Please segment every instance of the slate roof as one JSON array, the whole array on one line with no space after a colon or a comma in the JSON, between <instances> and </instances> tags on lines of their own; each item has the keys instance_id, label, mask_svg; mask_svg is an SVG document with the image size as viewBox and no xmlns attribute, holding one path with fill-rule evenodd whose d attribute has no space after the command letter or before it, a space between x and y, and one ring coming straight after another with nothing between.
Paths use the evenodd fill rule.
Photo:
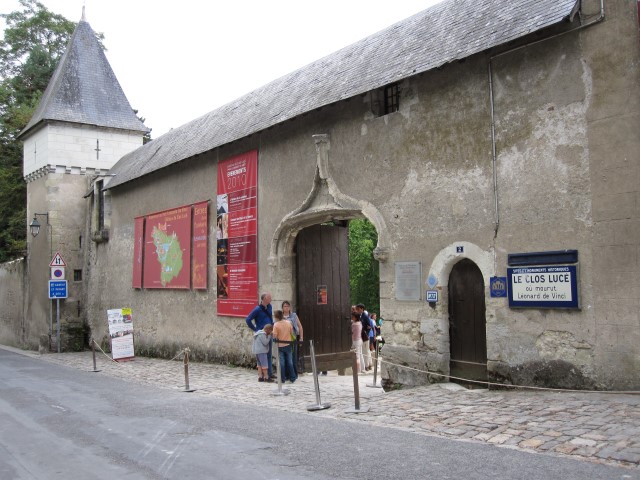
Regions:
<instances>
[{"instance_id":1,"label":"slate roof","mask_svg":"<svg viewBox=\"0 0 640 480\"><path fill-rule=\"evenodd\" d=\"M79 22L34 114L20 136L24 136L42 122L49 120L57 120L141 132L150 131L135 115L89 23L83 19Z\"/></svg>"},{"instance_id":2,"label":"slate roof","mask_svg":"<svg viewBox=\"0 0 640 480\"><path fill-rule=\"evenodd\" d=\"M180 161L257 132L317 108L352 97L508 42L565 20L572 14L578 0L446 0L441 3L276 80L236 100L167 133L123 157L110 171L115 174L108 187L109 189Z\"/></svg>"}]
</instances>

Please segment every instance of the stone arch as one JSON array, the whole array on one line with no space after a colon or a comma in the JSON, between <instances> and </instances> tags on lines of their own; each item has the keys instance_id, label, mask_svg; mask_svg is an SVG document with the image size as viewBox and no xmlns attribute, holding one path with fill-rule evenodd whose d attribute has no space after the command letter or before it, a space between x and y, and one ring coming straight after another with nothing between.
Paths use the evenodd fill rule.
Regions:
<instances>
[{"instance_id":1,"label":"stone arch","mask_svg":"<svg viewBox=\"0 0 640 480\"><path fill-rule=\"evenodd\" d=\"M492 251L487 251L470 242L463 241L461 242L455 242L442 249L435 257L431 264L429 271L429 275L435 275L438 280L437 286L444 287L448 286L449 277L454 265L462 259L466 258L474 262L479 268L482 273L485 284L485 288L489 286L490 278L494 274L493 255ZM458 247L462 247L462 252L457 251Z\"/></svg>"},{"instance_id":2,"label":"stone arch","mask_svg":"<svg viewBox=\"0 0 640 480\"><path fill-rule=\"evenodd\" d=\"M383 217L377 208L369 202L355 199L341 192L329 172L329 156L330 142L327 134L313 136L316 148L317 158L317 165L314 177L313 187L307 197L299 207L285 216L280 222L273 235L268 262L271 269L271 282L290 282L293 278L293 251L296 237L299 231L309 226L333 220L347 220L357 218L367 218L375 226L378 236L378 244L374 251L374 256L380 263L387 260L390 247L389 233Z\"/></svg>"}]
</instances>

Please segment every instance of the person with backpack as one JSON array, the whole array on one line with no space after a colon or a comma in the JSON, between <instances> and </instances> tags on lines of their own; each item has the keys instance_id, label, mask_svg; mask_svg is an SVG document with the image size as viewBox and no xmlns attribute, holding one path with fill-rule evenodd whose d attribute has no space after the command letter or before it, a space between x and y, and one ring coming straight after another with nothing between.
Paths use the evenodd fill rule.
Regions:
<instances>
[{"instance_id":1,"label":"person with backpack","mask_svg":"<svg viewBox=\"0 0 640 480\"><path fill-rule=\"evenodd\" d=\"M371 352L370 353L369 343L371 328L371 324L370 319L367 312L366 312L364 304L360 303L356 305L356 312L359 316L360 321L362 325L361 337L363 342L362 347L362 352L364 357L365 363L365 370L367 371L371 369L372 365Z\"/></svg>"},{"instance_id":2,"label":"person with backpack","mask_svg":"<svg viewBox=\"0 0 640 480\"><path fill-rule=\"evenodd\" d=\"M292 339L295 343L292 344L292 352L294 372L297 378L299 372L304 373L304 366L303 362L300 369L299 367L300 357L300 345L303 341L303 328L299 318L296 313L291 310L291 305L289 301L286 300L282 302L282 310L284 319L290 322L293 330Z\"/></svg>"}]
</instances>

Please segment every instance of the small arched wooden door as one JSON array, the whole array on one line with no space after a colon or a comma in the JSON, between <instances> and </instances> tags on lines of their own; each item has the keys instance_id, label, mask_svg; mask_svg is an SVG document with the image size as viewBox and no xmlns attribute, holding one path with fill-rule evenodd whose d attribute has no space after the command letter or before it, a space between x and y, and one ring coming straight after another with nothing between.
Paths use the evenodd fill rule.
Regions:
<instances>
[{"instance_id":1,"label":"small arched wooden door","mask_svg":"<svg viewBox=\"0 0 640 480\"><path fill-rule=\"evenodd\" d=\"M486 317L485 306L484 280L481 271L475 263L467 259L463 259L454 266L449 278L449 323L450 345L450 375L466 379L487 381Z\"/></svg>"},{"instance_id":2,"label":"small arched wooden door","mask_svg":"<svg viewBox=\"0 0 640 480\"><path fill-rule=\"evenodd\" d=\"M304 344L303 351L305 355L309 354L309 340L314 340L315 355L348 351L351 346L348 243L348 227L346 222L329 224L316 225L303 229L298 235L296 241L297 299L297 308L304 330Z\"/></svg>"}]
</instances>

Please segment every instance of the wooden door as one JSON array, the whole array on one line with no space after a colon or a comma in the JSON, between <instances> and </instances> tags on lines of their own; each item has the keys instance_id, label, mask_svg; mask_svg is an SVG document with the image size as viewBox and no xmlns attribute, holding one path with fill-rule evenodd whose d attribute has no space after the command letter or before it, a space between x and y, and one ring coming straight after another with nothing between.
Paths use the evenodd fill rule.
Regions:
<instances>
[{"instance_id":1,"label":"wooden door","mask_svg":"<svg viewBox=\"0 0 640 480\"><path fill-rule=\"evenodd\" d=\"M450 363L450 375L458 377L486 381L487 377L486 321L485 308L484 280L481 272L475 263L467 259L463 259L454 266L449 279L449 289Z\"/></svg>"},{"instance_id":2,"label":"wooden door","mask_svg":"<svg viewBox=\"0 0 640 480\"><path fill-rule=\"evenodd\" d=\"M297 311L304 327L304 354L309 355L308 340L314 340L315 354L349 351L351 344L348 252L348 227L344 225L316 225L303 230L298 234L296 242L297 264Z\"/></svg>"}]
</instances>

